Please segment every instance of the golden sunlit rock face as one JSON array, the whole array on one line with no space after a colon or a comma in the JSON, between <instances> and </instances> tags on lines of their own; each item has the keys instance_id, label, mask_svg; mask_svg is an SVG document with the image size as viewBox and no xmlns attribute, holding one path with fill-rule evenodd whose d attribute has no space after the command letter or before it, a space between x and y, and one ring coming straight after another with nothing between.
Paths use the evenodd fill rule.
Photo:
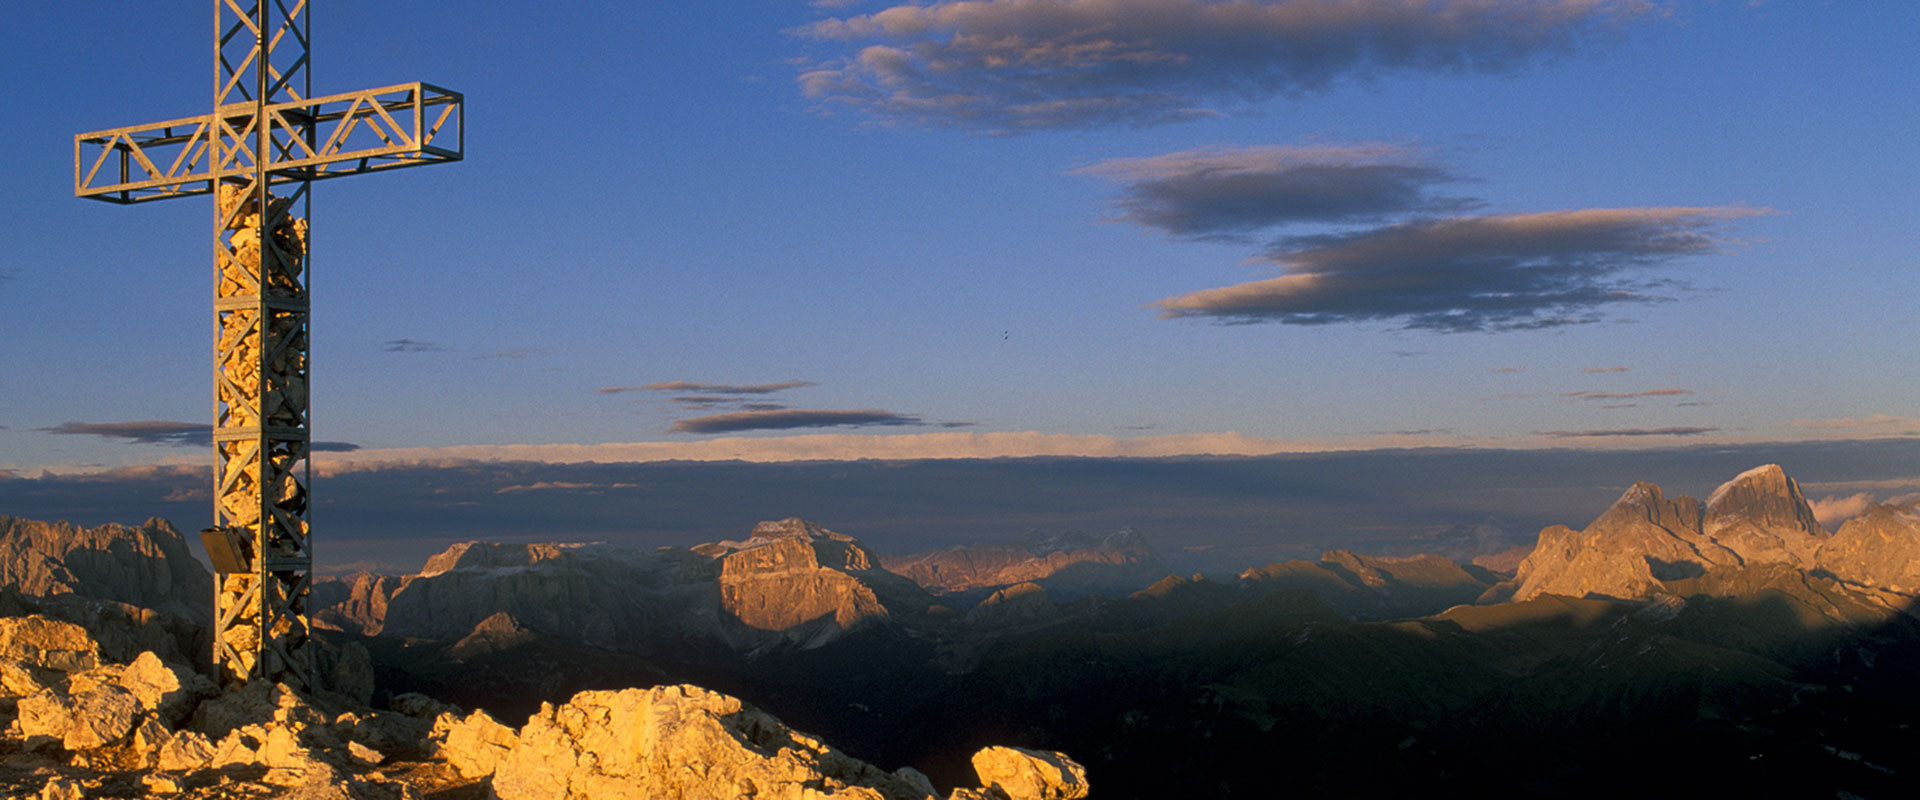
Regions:
<instances>
[{"instance_id":1,"label":"golden sunlit rock face","mask_svg":"<svg viewBox=\"0 0 1920 800\"><path fill-rule=\"evenodd\" d=\"M253 556L279 566L223 575L217 601L217 657L232 679L305 672L304 576L310 568L304 472L310 445L308 425L308 298L302 275L307 248L307 221L291 216L293 200L257 191L252 185L222 184L215 197L223 241L217 246L215 436L218 463L216 507L219 525L240 531Z\"/></svg>"}]
</instances>

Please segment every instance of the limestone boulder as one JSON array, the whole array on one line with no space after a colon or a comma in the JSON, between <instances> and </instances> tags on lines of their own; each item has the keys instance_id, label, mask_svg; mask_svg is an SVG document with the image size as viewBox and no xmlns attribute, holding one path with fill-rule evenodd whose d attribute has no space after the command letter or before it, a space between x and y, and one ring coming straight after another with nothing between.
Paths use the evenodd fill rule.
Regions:
<instances>
[{"instance_id":1,"label":"limestone boulder","mask_svg":"<svg viewBox=\"0 0 1920 800\"><path fill-rule=\"evenodd\" d=\"M529 719L512 750L500 761L492 779L493 791L504 800L579 798L609 800L672 797L696 800L748 797L763 800L812 798L925 799L924 785L842 754L814 737L789 729L775 718L732 697L687 685L614 692L584 691L562 706L547 705Z\"/></svg>"},{"instance_id":2,"label":"limestone boulder","mask_svg":"<svg viewBox=\"0 0 1920 800\"><path fill-rule=\"evenodd\" d=\"M67 750L80 750L101 747L121 740L133 731L140 703L133 693L119 686L109 684L94 687L78 694L69 694L58 689L47 689L19 701L16 724L21 735L29 741L57 739Z\"/></svg>"},{"instance_id":3,"label":"limestone boulder","mask_svg":"<svg viewBox=\"0 0 1920 800\"><path fill-rule=\"evenodd\" d=\"M1084 768L1064 753L995 746L980 750L970 760L984 788L997 790L1009 800L1071 800L1088 797L1089 789Z\"/></svg>"},{"instance_id":4,"label":"limestone boulder","mask_svg":"<svg viewBox=\"0 0 1920 800\"><path fill-rule=\"evenodd\" d=\"M443 713L436 719L430 738L437 756L443 759L464 777L474 779L492 775L499 764L519 741L516 732L482 710L477 710L463 718L453 713Z\"/></svg>"},{"instance_id":5,"label":"limestone boulder","mask_svg":"<svg viewBox=\"0 0 1920 800\"><path fill-rule=\"evenodd\" d=\"M70 673L92 669L100 664L98 646L86 629L72 623L36 615L19 617L0 617L0 658L33 667Z\"/></svg>"},{"instance_id":6,"label":"limestone boulder","mask_svg":"<svg viewBox=\"0 0 1920 800\"><path fill-rule=\"evenodd\" d=\"M126 690L136 698L141 712L151 714L171 725L183 722L200 700L216 693L216 687L209 679L187 668L165 663L152 652L143 653L130 664L104 664L73 676L69 679L68 690L77 695L105 686L116 686Z\"/></svg>"}]
</instances>

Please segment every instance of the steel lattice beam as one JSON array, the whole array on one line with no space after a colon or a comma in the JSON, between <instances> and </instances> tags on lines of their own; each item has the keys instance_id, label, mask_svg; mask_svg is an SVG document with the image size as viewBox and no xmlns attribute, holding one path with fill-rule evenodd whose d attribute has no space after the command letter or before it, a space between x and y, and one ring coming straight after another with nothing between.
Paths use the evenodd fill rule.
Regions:
<instances>
[{"instance_id":1,"label":"steel lattice beam","mask_svg":"<svg viewBox=\"0 0 1920 800\"><path fill-rule=\"evenodd\" d=\"M320 180L391 169L460 161L464 150L464 109L461 94L429 84L417 82L266 106L271 134L267 164L271 184ZM259 165L254 107L247 104L204 116L80 134L74 140L76 196L125 204L209 194L222 179L251 175ZM312 145L300 134L309 131L315 136Z\"/></svg>"}]
</instances>

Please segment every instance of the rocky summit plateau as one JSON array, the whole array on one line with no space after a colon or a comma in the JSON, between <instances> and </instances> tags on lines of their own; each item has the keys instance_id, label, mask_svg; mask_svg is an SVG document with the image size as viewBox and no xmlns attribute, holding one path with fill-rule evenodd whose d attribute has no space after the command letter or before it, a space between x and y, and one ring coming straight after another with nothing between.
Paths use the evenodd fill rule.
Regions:
<instances>
[{"instance_id":1,"label":"rocky summit plateau","mask_svg":"<svg viewBox=\"0 0 1920 800\"><path fill-rule=\"evenodd\" d=\"M1894 797L1920 789L1920 687L1910 676L1920 657L1920 502L1876 504L1828 531L1784 468L1769 464L1741 473L1699 500L1635 482L1585 527L1549 526L1521 553L1388 556L1335 548L1316 558L1249 566L1232 577L1172 574L1140 533L1041 537L881 558L858 538L797 518L759 523L737 540L646 550L603 545L459 543L409 573L319 580L312 596L322 686L219 692L206 675L206 616L180 593L211 594L211 580L167 522L89 528L0 517L0 792L23 797L666 797L1053 798L1510 795L1562 797L1750 792L1767 796Z\"/></svg>"}]
</instances>

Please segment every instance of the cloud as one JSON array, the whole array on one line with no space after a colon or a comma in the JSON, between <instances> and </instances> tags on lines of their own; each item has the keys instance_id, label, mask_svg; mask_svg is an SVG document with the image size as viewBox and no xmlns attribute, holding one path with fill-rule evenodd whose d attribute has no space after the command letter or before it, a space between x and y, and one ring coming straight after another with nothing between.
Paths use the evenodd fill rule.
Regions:
<instances>
[{"instance_id":1,"label":"cloud","mask_svg":"<svg viewBox=\"0 0 1920 800\"><path fill-rule=\"evenodd\" d=\"M1281 146L1197 149L1144 158L1111 159L1076 171L1124 183L1121 197L1116 203L1119 219L1186 238L1238 238L1261 229L1301 223L1342 223L1375 221L1410 212L1455 213L1481 204L1477 200L1433 196L1427 190L1434 185L1458 180L1440 168L1426 164L1403 148L1388 144L1364 143L1351 145Z\"/></svg>"},{"instance_id":2,"label":"cloud","mask_svg":"<svg viewBox=\"0 0 1920 800\"><path fill-rule=\"evenodd\" d=\"M383 344L383 351L388 352L428 352L444 350L437 343L404 338L400 339L389 340Z\"/></svg>"},{"instance_id":3,"label":"cloud","mask_svg":"<svg viewBox=\"0 0 1920 800\"><path fill-rule=\"evenodd\" d=\"M87 423L70 421L54 427L39 429L45 432L62 435L93 435L111 439L123 439L134 443L176 446L211 446L212 425L208 424L166 421L141 421L110 423ZM310 443L310 452L352 452L362 449L359 445L346 442L318 441Z\"/></svg>"},{"instance_id":4,"label":"cloud","mask_svg":"<svg viewBox=\"0 0 1920 800\"><path fill-rule=\"evenodd\" d=\"M1107 125L1144 126L1219 115L1209 104L1233 106L1328 89L1341 79L1370 79L1402 73L1513 72L1549 53L1566 51L1595 31L1614 30L1654 10L1645 0L935 0L844 18L824 19L791 31L805 40L848 49L825 58L804 60L797 85L820 109L849 108L883 122L958 127L997 133Z\"/></svg>"},{"instance_id":5,"label":"cloud","mask_svg":"<svg viewBox=\"0 0 1920 800\"><path fill-rule=\"evenodd\" d=\"M1524 367L1500 367L1489 371L1494 374L1498 374L1517 373L1526 371Z\"/></svg>"},{"instance_id":6,"label":"cloud","mask_svg":"<svg viewBox=\"0 0 1920 800\"><path fill-rule=\"evenodd\" d=\"M1610 366L1581 369L1581 374L1621 373L1630 371L1628 367L1622 366Z\"/></svg>"},{"instance_id":7,"label":"cloud","mask_svg":"<svg viewBox=\"0 0 1920 800\"><path fill-rule=\"evenodd\" d=\"M1815 500L1808 501L1817 521L1828 528L1833 529L1846 520L1858 515L1875 501L1874 495L1865 492L1861 492L1847 497L1828 496Z\"/></svg>"},{"instance_id":8,"label":"cloud","mask_svg":"<svg viewBox=\"0 0 1920 800\"><path fill-rule=\"evenodd\" d=\"M1660 388L1636 392L1620 392L1584 391L1561 393L1561 397L1584 401L1591 400L1616 400L1652 397L1686 396L1695 394L1692 390L1681 388Z\"/></svg>"},{"instance_id":9,"label":"cloud","mask_svg":"<svg viewBox=\"0 0 1920 800\"><path fill-rule=\"evenodd\" d=\"M1904 417L1880 413L1864 417L1852 418L1800 419L1789 421L1788 426L1800 429L1823 432L1861 433L1887 435L1903 435L1920 434L1920 418Z\"/></svg>"},{"instance_id":10,"label":"cloud","mask_svg":"<svg viewBox=\"0 0 1920 800\"><path fill-rule=\"evenodd\" d=\"M1651 270L1679 258L1716 252L1726 243L1719 229L1728 221L1767 212L1745 207L1651 207L1579 210L1418 220L1356 231L1289 237L1276 242L1264 258L1285 270L1282 276L1167 298L1154 303L1166 318L1201 317L1228 323L1272 322L1306 325L1375 321L1397 322L1401 328L1442 332L1493 332L1544 328L1599 321L1604 307L1620 303L1657 301L1672 281L1634 278L1630 272Z\"/></svg>"},{"instance_id":11,"label":"cloud","mask_svg":"<svg viewBox=\"0 0 1920 800\"><path fill-rule=\"evenodd\" d=\"M503 351L475 356L475 360L492 359L523 359L546 355L548 351L542 348L532 347L522 347Z\"/></svg>"},{"instance_id":12,"label":"cloud","mask_svg":"<svg viewBox=\"0 0 1920 800\"><path fill-rule=\"evenodd\" d=\"M778 430L820 427L853 427L918 425L925 424L920 418L874 409L850 410L823 410L783 409L779 410L742 410L680 420L673 424L671 431L689 433L723 433L756 430Z\"/></svg>"},{"instance_id":13,"label":"cloud","mask_svg":"<svg viewBox=\"0 0 1920 800\"><path fill-rule=\"evenodd\" d=\"M632 483L591 483L556 481L538 481L533 483L512 485L496 489L493 494L509 494L556 491L563 492L581 492L597 494L609 489L637 488L640 484Z\"/></svg>"},{"instance_id":14,"label":"cloud","mask_svg":"<svg viewBox=\"0 0 1920 800\"><path fill-rule=\"evenodd\" d=\"M69 421L55 427L40 429L46 432L62 435L93 435L111 439L122 439L137 443L176 446L211 445L211 424L149 420L112 423L89 423Z\"/></svg>"},{"instance_id":15,"label":"cloud","mask_svg":"<svg viewBox=\"0 0 1920 800\"><path fill-rule=\"evenodd\" d=\"M599 388L596 393L607 394L640 391L660 391L691 392L727 395L768 394L790 389L817 385L810 381L792 380L775 383L750 385L716 384L686 381L671 381L651 383L637 386Z\"/></svg>"},{"instance_id":16,"label":"cloud","mask_svg":"<svg viewBox=\"0 0 1920 800\"><path fill-rule=\"evenodd\" d=\"M1576 438L1639 437L1652 436L1690 436L1701 435L1718 431L1716 427L1669 427L1653 429L1636 428L1622 429L1573 431L1541 431L1539 435L1557 439Z\"/></svg>"}]
</instances>

